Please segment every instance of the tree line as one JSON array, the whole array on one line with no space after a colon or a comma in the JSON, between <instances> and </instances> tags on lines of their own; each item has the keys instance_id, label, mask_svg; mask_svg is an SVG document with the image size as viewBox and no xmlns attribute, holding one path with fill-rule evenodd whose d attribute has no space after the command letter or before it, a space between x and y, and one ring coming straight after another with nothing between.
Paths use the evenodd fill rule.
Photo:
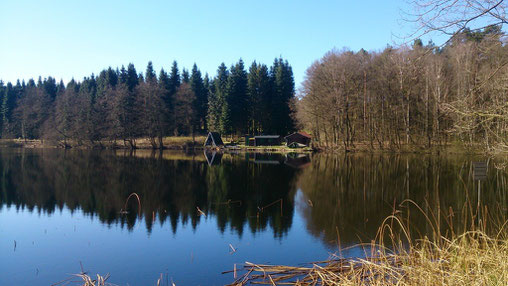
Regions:
<instances>
[{"instance_id":1,"label":"tree line","mask_svg":"<svg viewBox=\"0 0 508 286\"><path fill-rule=\"evenodd\" d=\"M116 69L110 68L102 70L97 76L86 77L80 82L73 79L65 85L63 81L57 82L53 77L39 78L36 83L32 78L26 83L18 80L16 84L0 82L0 134L2 138L42 139L57 140L67 145L70 140L80 143L86 142L97 145L106 140L119 141L132 148L136 148L136 138L149 138L153 148L163 148L163 137L170 136L203 134L207 131L215 131L230 135L257 134L286 134L294 129L290 106L295 94L292 68L286 60L277 57L271 67L253 62L247 72L242 59L229 68L223 63L218 68L216 77L210 78L207 73L204 78L195 63L190 71L182 69L181 73L175 60L168 73L162 68L157 77L151 61L147 64L145 73L138 73L133 63Z\"/></svg>"},{"instance_id":2,"label":"tree line","mask_svg":"<svg viewBox=\"0 0 508 286\"><path fill-rule=\"evenodd\" d=\"M313 133L316 144L323 146L342 146L347 149L364 142L372 148L395 148L415 144L430 146L458 141L470 146L485 146L490 149L508 146L508 109L506 105L508 98L508 48L505 35L500 26L492 25L478 30L465 29L456 34L444 46L437 46L430 42L425 45L418 39L410 46L393 47L388 46L380 52L333 50L329 52L307 69L300 97L297 103L297 116L300 126Z\"/></svg>"}]
</instances>

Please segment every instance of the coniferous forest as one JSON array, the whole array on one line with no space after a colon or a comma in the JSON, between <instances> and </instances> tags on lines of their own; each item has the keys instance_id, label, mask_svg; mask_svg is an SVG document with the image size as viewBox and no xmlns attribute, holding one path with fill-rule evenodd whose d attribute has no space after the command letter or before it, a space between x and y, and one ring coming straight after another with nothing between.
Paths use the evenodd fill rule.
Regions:
<instances>
[{"instance_id":1,"label":"coniferous forest","mask_svg":"<svg viewBox=\"0 0 508 286\"><path fill-rule=\"evenodd\" d=\"M195 63L190 71L184 68L180 71L176 60L168 72L163 69L157 74L150 61L144 73L138 72L133 64L117 69L109 68L101 71L97 77L93 74L80 81L72 80L66 84L51 77L35 80L31 79L27 82L18 80L16 84L0 82L1 107L0 128L2 138L42 139L66 142L71 140L96 144L104 140L121 141L132 148L136 148L136 138L149 138L154 148L162 147L162 137L172 136L204 134L208 131L217 131L227 135L260 134L286 134L294 129L290 108L295 92L292 68L286 60L278 57L270 67L255 62L247 69L241 59L229 68L223 62L218 68L216 77L210 78L207 74L203 76Z\"/></svg>"}]
</instances>

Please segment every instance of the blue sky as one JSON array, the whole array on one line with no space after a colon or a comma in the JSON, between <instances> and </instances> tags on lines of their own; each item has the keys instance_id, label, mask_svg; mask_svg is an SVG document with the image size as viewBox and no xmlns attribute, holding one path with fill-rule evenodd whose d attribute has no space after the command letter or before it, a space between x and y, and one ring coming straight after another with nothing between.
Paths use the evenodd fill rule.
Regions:
<instances>
[{"instance_id":1,"label":"blue sky","mask_svg":"<svg viewBox=\"0 0 508 286\"><path fill-rule=\"evenodd\" d=\"M224 61L228 66L242 58L248 66L254 60L270 65L275 57L281 56L289 61L293 68L297 88L302 81L306 68L314 61L333 48L381 50L388 44L401 43L397 36L410 33L412 27L401 20L401 9L406 9L404 0L382 1L238 1L125 1L53 1L1 0L0 33L2 38L0 46L0 79L7 81L52 76L67 82L70 78L81 79L110 66L115 67L132 62L139 71L144 71L148 61L152 61L157 72L162 66L167 70L174 59L180 66L190 68L195 61L203 73L214 75L219 64Z\"/></svg>"}]
</instances>

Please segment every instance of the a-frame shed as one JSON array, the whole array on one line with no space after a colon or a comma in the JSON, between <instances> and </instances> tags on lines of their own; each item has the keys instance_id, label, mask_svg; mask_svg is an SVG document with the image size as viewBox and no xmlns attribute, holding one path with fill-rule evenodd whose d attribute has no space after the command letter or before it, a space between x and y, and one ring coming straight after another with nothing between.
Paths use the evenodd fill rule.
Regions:
<instances>
[{"instance_id":1,"label":"a-frame shed","mask_svg":"<svg viewBox=\"0 0 508 286\"><path fill-rule=\"evenodd\" d=\"M217 132L209 132L204 144L205 147L223 147L224 145L224 144L219 133Z\"/></svg>"}]
</instances>

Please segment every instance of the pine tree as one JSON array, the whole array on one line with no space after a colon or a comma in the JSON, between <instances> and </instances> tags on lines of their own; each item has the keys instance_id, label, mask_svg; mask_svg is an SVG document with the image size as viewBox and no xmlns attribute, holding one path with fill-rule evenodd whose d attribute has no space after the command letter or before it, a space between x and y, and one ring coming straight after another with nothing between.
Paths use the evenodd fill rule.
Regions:
<instances>
[{"instance_id":1,"label":"pine tree","mask_svg":"<svg viewBox=\"0 0 508 286\"><path fill-rule=\"evenodd\" d=\"M169 128L173 130L173 134L177 132L176 122L175 107L175 102L176 94L181 84L181 80L178 68L177 62L175 60L172 65L171 70L169 77L169 81L167 87L168 94L165 98L167 101L167 105L168 111L170 115L169 124Z\"/></svg>"},{"instance_id":2,"label":"pine tree","mask_svg":"<svg viewBox=\"0 0 508 286\"><path fill-rule=\"evenodd\" d=\"M146 69L145 76L145 80L146 82L150 82L157 81L156 75L154 71L153 66L151 61L149 61Z\"/></svg>"},{"instance_id":3,"label":"pine tree","mask_svg":"<svg viewBox=\"0 0 508 286\"><path fill-rule=\"evenodd\" d=\"M180 86L176 94L175 101L175 106L174 110L176 121L176 125L177 127L176 132L178 135L185 134L191 134L193 130L193 124L192 119L194 116L194 112L193 103L195 100L195 96L190 86L190 84L183 82Z\"/></svg>"},{"instance_id":4,"label":"pine tree","mask_svg":"<svg viewBox=\"0 0 508 286\"><path fill-rule=\"evenodd\" d=\"M207 102L207 91L205 88L201 74L196 64L194 64L191 72L190 83L191 89L193 90L195 97L194 104L195 116L194 123L196 131L202 131L206 126Z\"/></svg>"},{"instance_id":5,"label":"pine tree","mask_svg":"<svg viewBox=\"0 0 508 286\"><path fill-rule=\"evenodd\" d=\"M290 103L293 98L295 93L294 88L294 81L292 69L288 62L283 60L282 58L276 58L270 71L271 81L272 82L273 94L271 98L271 118L274 125L269 129L278 134L284 135L294 130L294 123L291 117Z\"/></svg>"},{"instance_id":6,"label":"pine tree","mask_svg":"<svg viewBox=\"0 0 508 286\"><path fill-rule=\"evenodd\" d=\"M6 97L5 92L6 88L3 81L1 79L0 81L0 103L4 104L3 103L5 95ZM2 135L3 125L3 116L4 115L0 116L0 136ZM0 109L2 106L3 105L0 105ZM1 108L0 111L1 113Z\"/></svg>"},{"instance_id":7,"label":"pine tree","mask_svg":"<svg viewBox=\"0 0 508 286\"><path fill-rule=\"evenodd\" d=\"M254 134L258 134L263 132L271 125L270 114L268 111L271 107L270 101L271 91L270 79L269 77L267 65L259 64L259 65L254 61L249 70L248 79L248 88L249 102L248 106L249 108L248 112L249 116L249 130Z\"/></svg>"},{"instance_id":8,"label":"pine tree","mask_svg":"<svg viewBox=\"0 0 508 286\"><path fill-rule=\"evenodd\" d=\"M13 132L14 132L13 127L14 127L12 115L14 110L16 106L16 93L10 81L5 88L2 104L1 112L2 116L3 127L3 131L2 133L4 137L11 137Z\"/></svg>"},{"instance_id":9,"label":"pine tree","mask_svg":"<svg viewBox=\"0 0 508 286\"><path fill-rule=\"evenodd\" d=\"M126 81L127 87L129 91L133 91L136 86L137 86L139 82L138 79L138 75L134 66L132 63L130 63L127 68Z\"/></svg>"},{"instance_id":10,"label":"pine tree","mask_svg":"<svg viewBox=\"0 0 508 286\"><path fill-rule=\"evenodd\" d=\"M216 83L217 79L213 79L208 85L208 93L207 91L208 96L207 123L207 127L208 131L212 131L216 132L220 131L220 115L222 110L220 102L216 92ZM208 81L208 77L205 77L205 83Z\"/></svg>"},{"instance_id":11,"label":"pine tree","mask_svg":"<svg viewBox=\"0 0 508 286\"><path fill-rule=\"evenodd\" d=\"M129 90L128 81L127 83L119 85L116 90L116 99L113 111L114 116L115 136L124 140L124 142L128 143L130 148L135 149L136 145L135 138L139 136L139 113L140 113L137 95L135 90Z\"/></svg>"},{"instance_id":12,"label":"pine tree","mask_svg":"<svg viewBox=\"0 0 508 286\"><path fill-rule=\"evenodd\" d=\"M216 124L215 128L224 134L231 129L230 123L231 124L230 120L229 109L225 107L226 101L227 85L229 76L229 72L225 64L223 63L218 67L217 77L215 81L215 95L214 104L215 108L210 111L214 113L209 117L213 117Z\"/></svg>"},{"instance_id":13,"label":"pine tree","mask_svg":"<svg viewBox=\"0 0 508 286\"><path fill-rule=\"evenodd\" d=\"M228 79L226 92L225 103L226 108L222 108L229 116L231 131L240 134L247 132L246 128L248 125L248 110L247 106L248 102L247 93L247 74L245 70L243 61L240 59L238 63L231 67L231 74Z\"/></svg>"},{"instance_id":14,"label":"pine tree","mask_svg":"<svg viewBox=\"0 0 508 286\"><path fill-rule=\"evenodd\" d=\"M169 77L169 80L168 91L171 96L174 96L176 93L181 83L181 81L177 63L175 60L172 65L171 70Z\"/></svg>"},{"instance_id":15,"label":"pine tree","mask_svg":"<svg viewBox=\"0 0 508 286\"><path fill-rule=\"evenodd\" d=\"M184 67L182 70L182 82L185 83L189 83L190 79L190 76L188 70L187 71Z\"/></svg>"}]
</instances>

